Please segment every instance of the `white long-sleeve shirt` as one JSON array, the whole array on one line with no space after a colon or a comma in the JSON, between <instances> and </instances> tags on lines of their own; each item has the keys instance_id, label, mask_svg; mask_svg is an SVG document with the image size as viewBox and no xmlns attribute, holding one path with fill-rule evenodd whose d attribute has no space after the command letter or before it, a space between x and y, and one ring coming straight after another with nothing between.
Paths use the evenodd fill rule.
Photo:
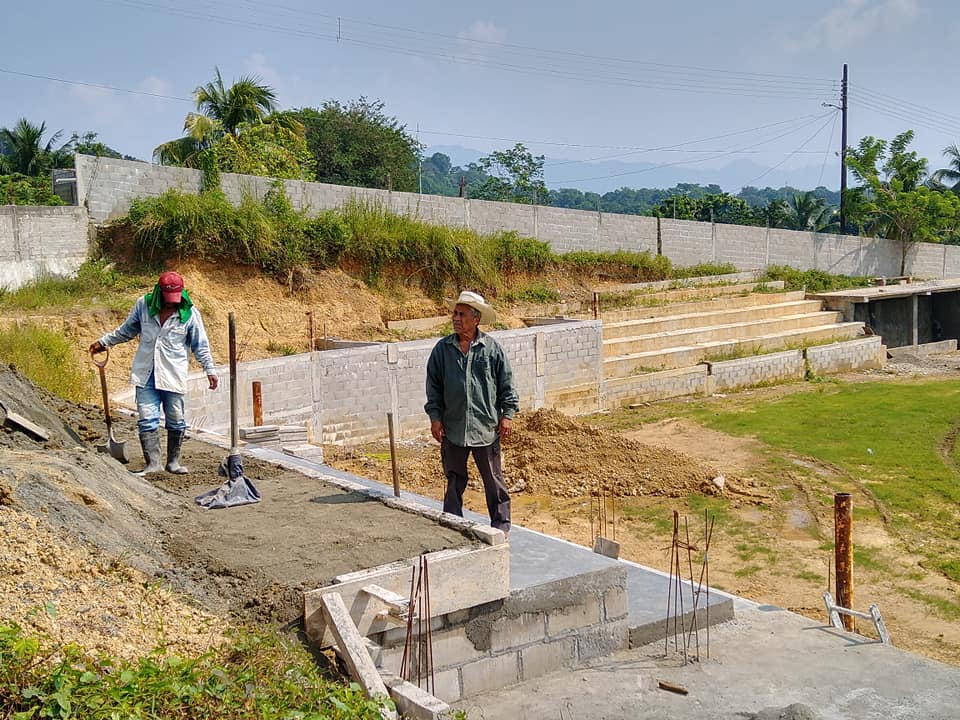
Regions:
<instances>
[{"instance_id":1,"label":"white long-sleeve shirt","mask_svg":"<svg viewBox=\"0 0 960 720\"><path fill-rule=\"evenodd\" d=\"M216 376L215 365L202 319L199 310L194 306L186 323L181 322L179 313L175 312L161 325L159 315L151 316L143 296L141 296L122 325L112 332L101 337L100 341L106 348L131 340L139 335L140 342L132 364L130 380L132 384L143 387L153 373L156 389L184 394L189 367L189 352L192 352L207 374Z\"/></svg>"}]
</instances>

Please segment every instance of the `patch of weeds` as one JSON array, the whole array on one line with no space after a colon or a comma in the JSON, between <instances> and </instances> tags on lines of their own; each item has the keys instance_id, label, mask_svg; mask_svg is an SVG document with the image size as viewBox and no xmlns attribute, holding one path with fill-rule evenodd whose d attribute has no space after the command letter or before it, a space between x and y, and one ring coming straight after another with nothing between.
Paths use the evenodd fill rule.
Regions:
<instances>
[{"instance_id":1,"label":"patch of weeds","mask_svg":"<svg viewBox=\"0 0 960 720\"><path fill-rule=\"evenodd\" d=\"M734 574L735 576L740 578L749 576L754 575L762 570L762 567L758 565L749 565L735 571Z\"/></svg>"},{"instance_id":2,"label":"patch of weeds","mask_svg":"<svg viewBox=\"0 0 960 720\"><path fill-rule=\"evenodd\" d=\"M267 352L278 355L287 356L297 354L297 351L290 345L269 341L266 346Z\"/></svg>"},{"instance_id":3,"label":"patch of weeds","mask_svg":"<svg viewBox=\"0 0 960 720\"><path fill-rule=\"evenodd\" d=\"M939 596L905 587L902 590L907 596L925 605L933 610L943 618L950 621L955 621L960 619L960 602L947 599Z\"/></svg>"},{"instance_id":4,"label":"patch of weeds","mask_svg":"<svg viewBox=\"0 0 960 720\"><path fill-rule=\"evenodd\" d=\"M812 571L805 570L795 573L795 577L802 580L814 583L825 583L826 579L823 575Z\"/></svg>"},{"instance_id":5,"label":"patch of weeds","mask_svg":"<svg viewBox=\"0 0 960 720\"><path fill-rule=\"evenodd\" d=\"M49 329L29 324L11 326L0 333L0 359L14 366L33 382L58 396L76 402L86 402L96 395L92 372L85 372L86 366L81 361L78 349L59 334Z\"/></svg>"},{"instance_id":6,"label":"patch of weeds","mask_svg":"<svg viewBox=\"0 0 960 720\"><path fill-rule=\"evenodd\" d=\"M556 288L552 288L542 283L536 283L514 290L502 294L498 299L508 302L523 302L545 304L555 304L561 302L562 298L560 293Z\"/></svg>"},{"instance_id":7,"label":"patch of weeds","mask_svg":"<svg viewBox=\"0 0 960 720\"><path fill-rule=\"evenodd\" d=\"M861 545L855 545L853 550L854 564L854 570L859 569L877 573L889 573L889 564L882 557L880 551L875 548L865 547Z\"/></svg>"},{"instance_id":8,"label":"patch of weeds","mask_svg":"<svg viewBox=\"0 0 960 720\"><path fill-rule=\"evenodd\" d=\"M951 559L942 561L937 564L938 569L948 578L953 581L960 582L960 560L952 557Z\"/></svg>"}]
</instances>

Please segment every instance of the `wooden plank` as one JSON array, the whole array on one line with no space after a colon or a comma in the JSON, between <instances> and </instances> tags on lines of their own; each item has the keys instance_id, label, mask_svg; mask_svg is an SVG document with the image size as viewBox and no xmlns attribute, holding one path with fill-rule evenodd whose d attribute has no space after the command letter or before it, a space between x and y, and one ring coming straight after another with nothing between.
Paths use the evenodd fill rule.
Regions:
<instances>
[{"instance_id":1,"label":"wooden plank","mask_svg":"<svg viewBox=\"0 0 960 720\"><path fill-rule=\"evenodd\" d=\"M388 697L388 691L367 649L363 638L359 633L340 594L335 592L329 592L321 597L321 604L329 627L336 640L341 656L347 665L353 677L370 697ZM386 718L396 718L396 714L390 711L383 711L382 716Z\"/></svg>"},{"instance_id":2,"label":"wooden plank","mask_svg":"<svg viewBox=\"0 0 960 720\"><path fill-rule=\"evenodd\" d=\"M509 543L500 545L446 550L428 554L432 616L436 617L507 597L510 591L509 576ZM316 647L327 647L335 641L326 626L326 620L319 604L324 594L335 591L341 595L360 634L366 636L386 630L394 626L393 622L379 616L384 604L363 590L366 586L375 585L398 595L406 596L410 590L411 573L419 558L412 558L376 568L340 576L334 580L334 584L304 593L304 626L309 641Z\"/></svg>"}]
</instances>

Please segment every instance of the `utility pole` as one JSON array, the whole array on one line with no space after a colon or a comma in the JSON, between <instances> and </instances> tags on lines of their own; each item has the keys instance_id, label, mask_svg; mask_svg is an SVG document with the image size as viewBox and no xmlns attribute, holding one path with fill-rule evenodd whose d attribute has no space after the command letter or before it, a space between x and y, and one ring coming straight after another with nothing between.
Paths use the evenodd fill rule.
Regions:
<instances>
[{"instance_id":1,"label":"utility pole","mask_svg":"<svg viewBox=\"0 0 960 720\"><path fill-rule=\"evenodd\" d=\"M841 150L840 154L841 162L840 195L840 209L839 214L840 234L844 234L846 229L846 191L847 183L846 160L847 136L848 82L848 67L845 62L843 66L841 88L841 112L842 116L841 139Z\"/></svg>"},{"instance_id":2,"label":"utility pole","mask_svg":"<svg viewBox=\"0 0 960 720\"><path fill-rule=\"evenodd\" d=\"M847 130L848 90L848 66L844 62L842 73L840 106L829 103L821 103L825 107L832 107L841 110L841 146L840 157L841 161L840 194L839 225L840 234L844 234L846 229L846 196L847 179L846 164Z\"/></svg>"}]
</instances>

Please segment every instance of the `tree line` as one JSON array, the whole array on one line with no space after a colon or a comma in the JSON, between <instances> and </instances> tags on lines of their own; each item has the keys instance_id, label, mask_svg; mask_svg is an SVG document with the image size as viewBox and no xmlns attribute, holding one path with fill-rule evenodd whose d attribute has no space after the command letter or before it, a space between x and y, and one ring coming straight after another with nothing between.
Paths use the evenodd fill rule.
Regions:
<instances>
[{"instance_id":1,"label":"tree line","mask_svg":"<svg viewBox=\"0 0 960 720\"><path fill-rule=\"evenodd\" d=\"M960 152L956 144L943 149L948 166L929 173L929 162L909 149L914 134L910 130L889 141L868 136L848 150L850 170L860 184L847 191L845 228L839 228L839 194L824 187L808 190L745 187L734 196L717 186L681 183L670 189L624 188L601 194L571 188L547 189L544 179L544 156L532 154L522 143L494 152L460 168L441 152L424 158L423 147L398 120L386 114L383 103L363 97L345 104L332 99L315 108L279 110L275 91L255 76L243 76L228 86L216 67L214 79L194 90L195 109L185 116L181 136L160 144L152 151L155 163L203 169L206 182L216 184L220 171L366 187L669 218L885 237L903 242L904 258L916 241L960 243ZM27 204L56 204L47 176L52 168L72 167L74 153L132 159L102 143L94 132L74 133L68 141L57 147L62 131L47 137L46 125L21 119L13 128L0 128L0 202Z\"/></svg>"}]
</instances>

